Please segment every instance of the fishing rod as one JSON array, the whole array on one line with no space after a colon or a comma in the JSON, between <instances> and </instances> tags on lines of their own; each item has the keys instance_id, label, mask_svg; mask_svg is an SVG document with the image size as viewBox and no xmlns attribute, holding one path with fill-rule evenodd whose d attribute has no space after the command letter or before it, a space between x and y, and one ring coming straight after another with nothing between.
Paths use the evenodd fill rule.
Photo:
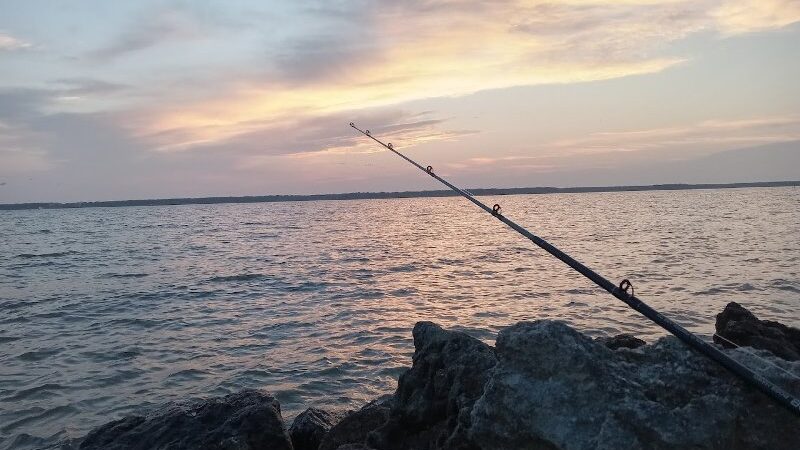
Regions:
<instances>
[{"instance_id":1,"label":"fishing rod","mask_svg":"<svg viewBox=\"0 0 800 450\"><path fill-rule=\"evenodd\" d=\"M732 358L718 348L706 342L643 302L634 295L634 287L626 278L616 285L540 237L534 234L503 215L499 204L494 204L491 208L466 191L457 187L435 173L431 165L424 167L395 149L391 143L385 143L373 136L369 130L362 130L350 121L351 127L400 157L473 203L529 240L593 282L636 311L674 335L690 347L712 359L743 380L753 386L800 417L800 400L765 378Z\"/></svg>"}]
</instances>

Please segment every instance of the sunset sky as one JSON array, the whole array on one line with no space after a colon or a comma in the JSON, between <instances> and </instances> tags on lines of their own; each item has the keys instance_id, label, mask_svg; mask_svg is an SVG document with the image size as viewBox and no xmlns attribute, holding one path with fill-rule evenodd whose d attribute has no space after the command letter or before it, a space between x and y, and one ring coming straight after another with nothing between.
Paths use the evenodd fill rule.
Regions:
<instances>
[{"instance_id":1,"label":"sunset sky","mask_svg":"<svg viewBox=\"0 0 800 450\"><path fill-rule=\"evenodd\" d=\"M335 1L303 2L225 1L78 1L0 0L0 202L109 200L138 198L438 189L432 180L358 135L347 124L353 121L466 187L570 186L800 179L800 103L800 0L665 1Z\"/></svg>"}]
</instances>

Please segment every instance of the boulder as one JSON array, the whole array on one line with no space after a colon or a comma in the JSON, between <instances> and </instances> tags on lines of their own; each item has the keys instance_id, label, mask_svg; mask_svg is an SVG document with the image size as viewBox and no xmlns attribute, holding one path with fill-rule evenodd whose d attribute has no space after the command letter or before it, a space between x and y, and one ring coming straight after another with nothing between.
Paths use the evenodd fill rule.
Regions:
<instances>
[{"instance_id":1,"label":"boulder","mask_svg":"<svg viewBox=\"0 0 800 450\"><path fill-rule=\"evenodd\" d=\"M741 449L758 448L793 449L800 441L800 419L735 378L715 363L691 350L675 338L666 336L653 344L623 352L614 351L556 320L519 323L500 332L496 346L498 361L482 394L472 409L468 438L477 448L490 449ZM800 363L781 362L783 368L800 376Z\"/></svg>"},{"instance_id":2,"label":"boulder","mask_svg":"<svg viewBox=\"0 0 800 450\"><path fill-rule=\"evenodd\" d=\"M800 360L800 330L773 321L759 320L754 314L735 302L730 302L721 313L716 316L716 331L715 342L729 348L736 346L747 346L767 350L780 357L792 361Z\"/></svg>"},{"instance_id":3,"label":"boulder","mask_svg":"<svg viewBox=\"0 0 800 450\"><path fill-rule=\"evenodd\" d=\"M622 348L634 349L646 344L646 342L630 334L621 334L611 337L599 337L595 339L595 341L604 345L610 349L615 350Z\"/></svg>"},{"instance_id":4,"label":"boulder","mask_svg":"<svg viewBox=\"0 0 800 450\"><path fill-rule=\"evenodd\" d=\"M333 426L337 424L346 415L342 412L332 412L312 407L307 409L295 418L289 430L290 435L294 450L317 450L323 438Z\"/></svg>"},{"instance_id":5,"label":"boulder","mask_svg":"<svg viewBox=\"0 0 800 450\"><path fill-rule=\"evenodd\" d=\"M83 439L80 450L141 450L162 448L171 450L196 449L223 450L291 450L292 446L281 415L279 403L271 396L256 390L246 390L219 398L214 398L203 401L184 404L170 404L145 416L131 416L105 424L91 432Z\"/></svg>"},{"instance_id":6,"label":"boulder","mask_svg":"<svg viewBox=\"0 0 800 450\"><path fill-rule=\"evenodd\" d=\"M364 445L368 434L383 425L388 419L393 397L387 397L372 401L360 409L347 415L329 430L320 443L319 450L353 449L368 448Z\"/></svg>"},{"instance_id":7,"label":"boulder","mask_svg":"<svg viewBox=\"0 0 800 450\"><path fill-rule=\"evenodd\" d=\"M470 426L470 413L473 405L480 396L496 362L494 351L490 346L464 333L444 330L432 322L418 322L413 329L415 350L412 367L400 376L388 422L369 436L368 445L381 449L394 449L473 448L466 438L465 430Z\"/></svg>"}]
</instances>

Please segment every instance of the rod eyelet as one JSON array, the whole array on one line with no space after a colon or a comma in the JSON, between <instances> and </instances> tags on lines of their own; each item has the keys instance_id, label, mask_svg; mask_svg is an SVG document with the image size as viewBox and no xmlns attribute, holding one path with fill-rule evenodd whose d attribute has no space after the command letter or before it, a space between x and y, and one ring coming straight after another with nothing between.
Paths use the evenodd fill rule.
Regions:
<instances>
[{"instance_id":1,"label":"rod eyelet","mask_svg":"<svg viewBox=\"0 0 800 450\"><path fill-rule=\"evenodd\" d=\"M634 296L634 288L631 282L627 279L623 279L619 284L619 289L623 292L624 292L630 296Z\"/></svg>"}]
</instances>

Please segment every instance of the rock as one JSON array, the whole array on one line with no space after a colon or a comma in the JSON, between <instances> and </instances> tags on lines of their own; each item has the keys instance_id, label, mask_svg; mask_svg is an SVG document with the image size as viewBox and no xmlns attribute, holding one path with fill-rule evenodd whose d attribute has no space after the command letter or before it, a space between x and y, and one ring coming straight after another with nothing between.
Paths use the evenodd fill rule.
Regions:
<instances>
[{"instance_id":1,"label":"rock","mask_svg":"<svg viewBox=\"0 0 800 450\"><path fill-rule=\"evenodd\" d=\"M329 430L320 443L319 450L331 450L351 448L351 449L368 448L364 444L369 433L383 425L387 421L392 401L392 397L388 396L369 403L360 409L347 415Z\"/></svg>"},{"instance_id":2,"label":"rock","mask_svg":"<svg viewBox=\"0 0 800 450\"><path fill-rule=\"evenodd\" d=\"M340 412L331 412L312 407L306 410L295 418L289 430L290 435L294 450L317 450L325 434L344 417L344 413Z\"/></svg>"},{"instance_id":3,"label":"rock","mask_svg":"<svg viewBox=\"0 0 800 450\"><path fill-rule=\"evenodd\" d=\"M611 337L599 337L595 339L595 341L604 345L610 349L615 350L622 348L634 349L646 344L646 342L630 334L621 334Z\"/></svg>"},{"instance_id":4,"label":"rock","mask_svg":"<svg viewBox=\"0 0 800 450\"><path fill-rule=\"evenodd\" d=\"M390 412L390 418L384 426L370 434L367 444L380 449L471 448L463 431L470 426L470 413L473 405L480 396L496 362L494 351L491 347L478 340L463 333L445 330L431 322L418 322L413 329L415 350L412 368L401 375L394 398L395 402Z\"/></svg>"},{"instance_id":5,"label":"rock","mask_svg":"<svg viewBox=\"0 0 800 450\"><path fill-rule=\"evenodd\" d=\"M730 302L721 313L716 316L716 334L725 339L714 336L715 342L729 348L734 347L730 342L734 343L739 346L747 346L767 350L780 357L792 361L800 360L800 329L789 327L777 322L759 320L754 314L735 302Z\"/></svg>"},{"instance_id":6,"label":"rock","mask_svg":"<svg viewBox=\"0 0 800 450\"><path fill-rule=\"evenodd\" d=\"M418 322L413 331L415 349L412 367L400 376L395 394L378 399L344 416L312 408L297 417L290 430L295 449L352 450L609 449L796 449L800 440L800 418L670 335L649 345L629 334L593 340L559 321L521 322L499 332L495 349L463 333L445 330L430 322ZM131 416L105 425L87 435L81 449L292 449L292 444L283 424L278 403L272 397L254 390L184 406L172 405L146 416ZM739 305L731 304L717 318L718 333L757 349L730 349L725 352L796 396L800 391L800 358L792 358L792 352L799 353L797 330L757 318Z\"/></svg>"},{"instance_id":7,"label":"rock","mask_svg":"<svg viewBox=\"0 0 800 450\"><path fill-rule=\"evenodd\" d=\"M225 397L181 405L170 404L146 416L130 416L104 425L87 434L80 446L81 450L120 450L155 449L160 448L174 450L190 449L232 450L293 449L289 437L285 430L279 403L273 397L255 390L245 390Z\"/></svg>"},{"instance_id":8,"label":"rock","mask_svg":"<svg viewBox=\"0 0 800 450\"><path fill-rule=\"evenodd\" d=\"M693 448L697 449L796 448L799 437L800 419L735 378L715 363L691 350L674 337L662 338L654 344L625 352L615 352L583 335L560 321L522 322L500 332L496 347L498 361L481 397L473 407L468 439L480 449L642 449ZM800 375L800 363L783 362L785 368Z\"/></svg>"}]
</instances>

